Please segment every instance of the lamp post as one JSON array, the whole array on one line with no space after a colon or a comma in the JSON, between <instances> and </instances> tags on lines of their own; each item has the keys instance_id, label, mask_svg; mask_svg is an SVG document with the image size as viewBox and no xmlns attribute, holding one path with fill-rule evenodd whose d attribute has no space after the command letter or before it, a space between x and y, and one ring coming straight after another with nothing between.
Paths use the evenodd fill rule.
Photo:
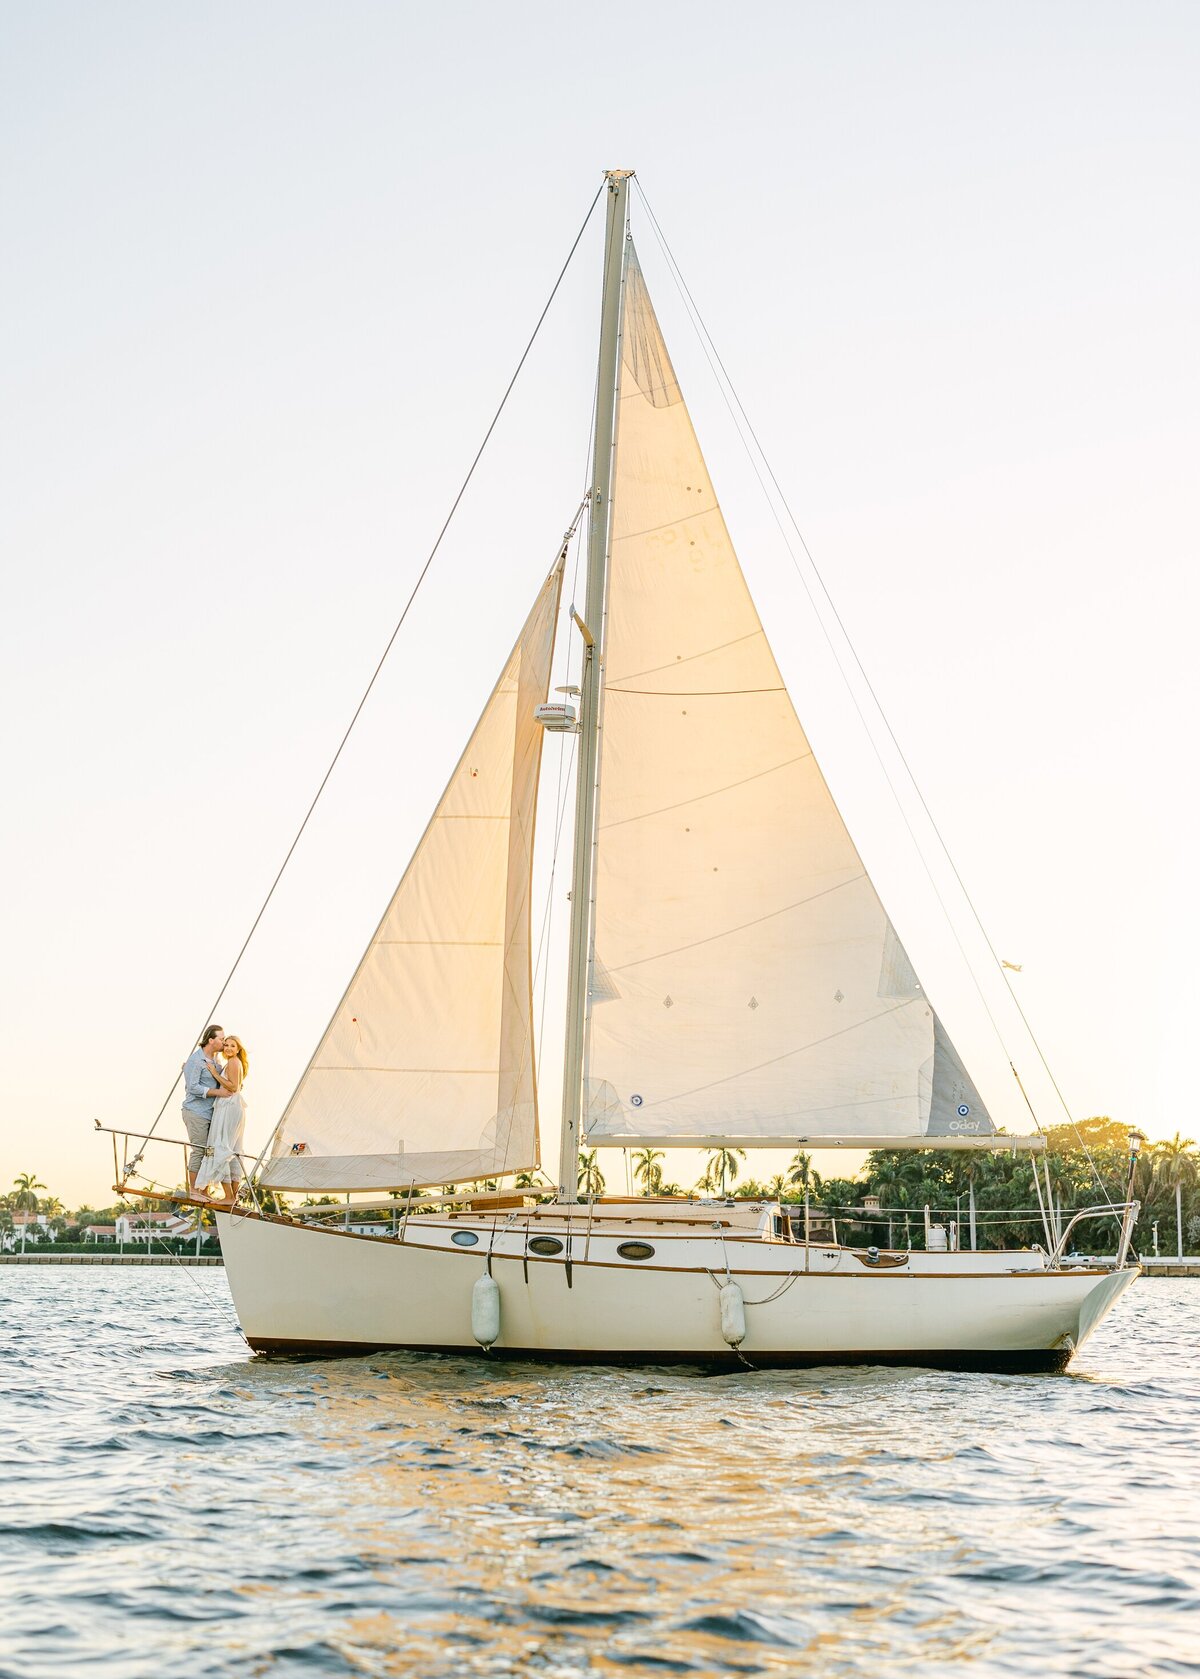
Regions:
<instances>
[{"instance_id":1,"label":"lamp post","mask_svg":"<svg viewBox=\"0 0 1200 1679\"><path fill-rule=\"evenodd\" d=\"M1145 1139L1142 1133L1132 1128L1128 1138L1129 1159L1125 1195L1126 1203L1132 1202L1136 1169L1142 1144ZM1158 1253L1157 1220L1153 1226L1153 1241L1155 1257ZM1123 1246L1119 1249L1123 1254L1125 1250ZM1122 1243L1125 1239L1122 1234ZM1123 1223L1122 1230L1126 1228Z\"/></svg>"},{"instance_id":2,"label":"lamp post","mask_svg":"<svg viewBox=\"0 0 1200 1679\"><path fill-rule=\"evenodd\" d=\"M1134 1176L1142 1144L1145 1139L1139 1131L1131 1129L1128 1140L1129 1160L1126 1191L1128 1199L1132 1194Z\"/></svg>"}]
</instances>

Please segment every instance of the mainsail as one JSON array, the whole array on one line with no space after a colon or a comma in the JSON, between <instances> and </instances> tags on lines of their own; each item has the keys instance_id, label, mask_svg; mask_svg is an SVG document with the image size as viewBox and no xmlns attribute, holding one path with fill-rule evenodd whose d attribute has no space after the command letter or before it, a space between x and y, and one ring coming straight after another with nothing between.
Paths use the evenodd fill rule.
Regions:
<instances>
[{"instance_id":1,"label":"mainsail","mask_svg":"<svg viewBox=\"0 0 1200 1679\"><path fill-rule=\"evenodd\" d=\"M261 1182L283 1190L362 1190L463 1181L535 1167L539 1160L532 1007L530 895L536 796L543 734L534 713L546 697L562 574L561 560L542 588L510 658L399 886L280 1122Z\"/></svg>"},{"instance_id":2,"label":"mainsail","mask_svg":"<svg viewBox=\"0 0 1200 1679\"><path fill-rule=\"evenodd\" d=\"M632 245L628 246L611 538L595 885L594 956L589 1000L585 1128L589 1142L836 1139L846 1141L992 1134L996 1128L920 983L844 825L789 698L737 561Z\"/></svg>"}]
</instances>

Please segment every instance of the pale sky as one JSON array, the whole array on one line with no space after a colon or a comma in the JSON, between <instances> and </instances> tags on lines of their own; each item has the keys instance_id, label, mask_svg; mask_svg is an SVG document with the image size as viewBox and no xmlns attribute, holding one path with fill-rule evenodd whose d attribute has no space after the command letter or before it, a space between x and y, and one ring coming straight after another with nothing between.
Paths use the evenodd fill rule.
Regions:
<instances>
[{"instance_id":1,"label":"pale sky","mask_svg":"<svg viewBox=\"0 0 1200 1679\"><path fill-rule=\"evenodd\" d=\"M111 1166L91 1118L139 1128L156 1113L258 906L434 538L605 167L635 167L1000 955L1024 965L1015 982L1073 1112L1199 1135L1191 1066L1197 998L1194 867L1200 296L1200 11L1188 4L545 4L37 4L0 6L3 658L4 758L1 1186L32 1169L66 1202L110 1202ZM419 835L583 492L597 325L601 226L592 225L506 417L313 824L218 1016L250 1046L251 1142L269 1132ZM1025 1130L1014 1090L635 197L633 233L742 563L816 752L923 980L1001 1121ZM986 959L984 986L1045 1123L1062 1118ZM543 1068L544 1127L553 1157L561 1031L552 981ZM979 943L947 886L967 947ZM566 933L560 872L554 936Z\"/></svg>"}]
</instances>

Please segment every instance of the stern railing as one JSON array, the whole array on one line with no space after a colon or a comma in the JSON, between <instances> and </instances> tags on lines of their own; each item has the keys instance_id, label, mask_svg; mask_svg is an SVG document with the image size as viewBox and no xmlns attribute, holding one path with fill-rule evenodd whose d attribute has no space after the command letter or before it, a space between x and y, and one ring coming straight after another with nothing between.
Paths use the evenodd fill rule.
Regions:
<instances>
[{"instance_id":1,"label":"stern railing","mask_svg":"<svg viewBox=\"0 0 1200 1679\"><path fill-rule=\"evenodd\" d=\"M1109 1203L1082 1208L1072 1216L1048 1257L1047 1266L1051 1269L1060 1268L1070 1238L1077 1225L1086 1220L1115 1217L1120 1217L1120 1234L1115 1264L1118 1269L1125 1265L1141 1204L1137 1199L1121 1203Z\"/></svg>"}]
</instances>

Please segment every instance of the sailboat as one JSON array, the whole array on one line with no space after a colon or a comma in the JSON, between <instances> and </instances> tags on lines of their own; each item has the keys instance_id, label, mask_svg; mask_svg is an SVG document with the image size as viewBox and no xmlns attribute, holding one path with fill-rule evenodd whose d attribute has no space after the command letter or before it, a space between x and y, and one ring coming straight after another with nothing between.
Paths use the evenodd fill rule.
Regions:
<instances>
[{"instance_id":1,"label":"sailboat","mask_svg":"<svg viewBox=\"0 0 1200 1679\"><path fill-rule=\"evenodd\" d=\"M608 172L598 387L587 523L587 598L565 633L579 636L582 673L566 701L550 700L551 661L562 608L563 556L543 583L459 763L252 1176L248 1202L216 1215L233 1300L250 1346L267 1352L350 1354L385 1348L553 1359L764 1367L835 1362L893 1362L1022 1369L1061 1369L1138 1274L1128 1256L1136 1203L1091 1209L1121 1225L1116 1260L1090 1269L1066 1258L1067 1240L1020 1251L856 1248L776 1202L696 1197L580 1197L573 1168L582 1148L1031 1148L1045 1141L1001 1133L915 971L826 783L781 677L728 532L628 229L629 171ZM531 1172L541 1163L530 906L543 738L554 729L577 736L559 1187L554 1195L477 1186ZM375 1235L330 1217L352 1193L390 1214Z\"/></svg>"}]
</instances>

